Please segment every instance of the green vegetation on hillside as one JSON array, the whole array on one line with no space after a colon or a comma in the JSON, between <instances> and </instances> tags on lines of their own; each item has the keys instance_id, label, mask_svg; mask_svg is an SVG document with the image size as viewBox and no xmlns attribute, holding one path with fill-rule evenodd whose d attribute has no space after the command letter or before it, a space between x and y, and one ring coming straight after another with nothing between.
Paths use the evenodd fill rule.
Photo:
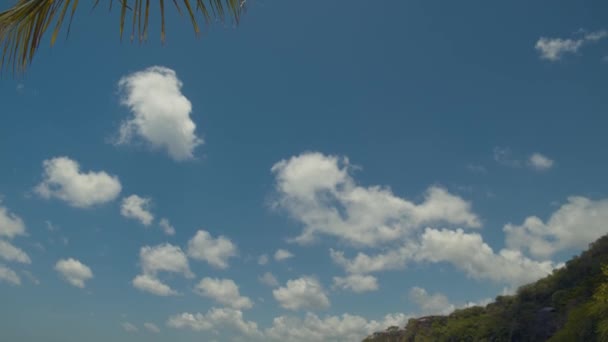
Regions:
<instances>
[{"instance_id":1,"label":"green vegetation on hillside","mask_svg":"<svg viewBox=\"0 0 608 342\"><path fill-rule=\"evenodd\" d=\"M363 342L406 342L447 341L547 341L555 342L578 341L608 341L608 236L604 236L590 245L587 251L567 262L565 267L555 270L553 274L534 283L520 287L514 296L498 296L494 302L484 307L475 307L458 310L447 316L433 316L411 319L403 329L375 333Z\"/></svg>"}]
</instances>

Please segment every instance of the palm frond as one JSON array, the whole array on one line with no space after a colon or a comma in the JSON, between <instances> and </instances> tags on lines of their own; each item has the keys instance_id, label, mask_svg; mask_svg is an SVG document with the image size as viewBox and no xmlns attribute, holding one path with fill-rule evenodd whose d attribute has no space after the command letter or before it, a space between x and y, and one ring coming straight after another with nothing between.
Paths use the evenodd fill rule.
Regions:
<instances>
[{"instance_id":1,"label":"palm frond","mask_svg":"<svg viewBox=\"0 0 608 342\"><path fill-rule=\"evenodd\" d=\"M2 51L0 63L0 69L4 69L7 65L12 65L13 72L24 71L31 62L46 32L53 26L50 44L54 44L66 18L69 14L68 36L73 18L79 4L79 0L17 0L16 4L11 8L0 13L0 47ZM174 6L181 15L180 1L193 26L194 32L198 35L200 31L195 12L201 12L205 23L215 19L224 20L226 16L232 18L237 24L244 7L245 0L173 0ZM120 8L119 32L121 39L124 33L127 17L131 15L131 42L135 39L142 41L147 39L148 27L148 21L153 0L118 0ZM158 0L161 17L161 41L165 41L165 8L164 0ZM101 0L95 0L93 8L97 7ZM108 0L111 10L113 0Z\"/></svg>"}]
</instances>

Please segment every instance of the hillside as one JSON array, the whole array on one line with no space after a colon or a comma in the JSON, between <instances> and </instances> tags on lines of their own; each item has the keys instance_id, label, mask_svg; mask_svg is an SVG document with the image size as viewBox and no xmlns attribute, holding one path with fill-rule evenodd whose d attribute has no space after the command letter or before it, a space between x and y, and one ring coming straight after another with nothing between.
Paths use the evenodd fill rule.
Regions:
<instances>
[{"instance_id":1,"label":"hillside","mask_svg":"<svg viewBox=\"0 0 608 342\"><path fill-rule=\"evenodd\" d=\"M608 236L604 236L590 245L589 249L566 263L566 267L556 270L550 275L534 283L520 287L514 296L498 296L495 301L484 307L475 307L458 310L447 316L428 316L410 320L404 328L392 327L383 332L378 332L366 338L363 342L412 342L435 341L550 341L554 342L567 341L608 341Z\"/></svg>"}]
</instances>

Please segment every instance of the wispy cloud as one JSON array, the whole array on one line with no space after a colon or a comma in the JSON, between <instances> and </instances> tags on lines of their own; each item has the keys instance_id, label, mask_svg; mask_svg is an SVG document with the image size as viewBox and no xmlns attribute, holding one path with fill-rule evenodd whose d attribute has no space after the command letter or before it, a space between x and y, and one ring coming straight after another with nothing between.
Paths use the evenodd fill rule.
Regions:
<instances>
[{"instance_id":1,"label":"wispy cloud","mask_svg":"<svg viewBox=\"0 0 608 342\"><path fill-rule=\"evenodd\" d=\"M554 62L561 60L564 55L578 53L581 48L586 45L592 43L597 42L608 37L608 31L604 30L585 33L580 38L556 38L542 37L536 42L535 49L540 53L540 58L546 60Z\"/></svg>"},{"instance_id":2,"label":"wispy cloud","mask_svg":"<svg viewBox=\"0 0 608 342\"><path fill-rule=\"evenodd\" d=\"M139 329L133 324L129 322L122 322L121 325L124 331L131 333L134 333L139 331Z\"/></svg>"},{"instance_id":3,"label":"wispy cloud","mask_svg":"<svg viewBox=\"0 0 608 342\"><path fill-rule=\"evenodd\" d=\"M502 165L517 168L522 166L522 162L513 156L513 153L511 149L507 147L495 147L493 151L493 157L496 162Z\"/></svg>"},{"instance_id":4,"label":"wispy cloud","mask_svg":"<svg viewBox=\"0 0 608 342\"><path fill-rule=\"evenodd\" d=\"M493 154L494 160L501 165L514 168L526 167L538 171L545 171L550 169L555 165L555 161L547 156L538 152L534 152L528 157L524 159L515 156L511 149L507 147L494 147Z\"/></svg>"}]
</instances>

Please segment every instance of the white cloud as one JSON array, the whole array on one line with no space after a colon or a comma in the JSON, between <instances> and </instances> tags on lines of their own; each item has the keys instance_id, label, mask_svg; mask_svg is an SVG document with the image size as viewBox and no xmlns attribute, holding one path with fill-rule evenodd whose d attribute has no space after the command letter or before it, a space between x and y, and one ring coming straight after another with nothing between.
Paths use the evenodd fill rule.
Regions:
<instances>
[{"instance_id":1,"label":"white cloud","mask_svg":"<svg viewBox=\"0 0 608 342\"><path fill-rule=\"evenodd\" d=\"M9 212L7 208L3 206L1 206L2 202L0 197L0 237L4 236L10 239L16 236L25 235L26 231L24 222L20 217L13 213Z\"/></svg>"},{"instance_id":2,"label":"white cloud","mask_svg":"<svg viewBox=\"0 0 608 342\"><path fill-rule=\"evenodd\" d=\"M176 232L174 227L170 224L169 220L165 218L162 218L159 223L159 225L165 234L171 236L175 235Z\"/></svg>"},{"instance_id":3,"label":"white cloud","mask_svg":"<svg viewBox=\"0 0 608 342\"><path fill-rule=\"evenodd\" d=\"M140 262L144 274L156 275L159 272L166 272L182 274L185 278L193 278L194 274L190 271L188 260L185 254L180 247L167 243L155 246L145 246L140 249Z\"/></svg>"},{"instance_id":4,"label":"white cloud","mask_svg":"<svg viewBox=\"0 0 608 342\"><path fill-rule=\"evenodd\" d=\"M378 290L378 285L377 278L373 276L369 275L352 274L345 277L334 277L333 280L334 282L333 287L352 291L356 293L360 293L374 291Z\"/></svg>"},{"instance_id":5,"label":"white cloud","mask_svg":"<svg viewBox=\"0 0 608 342\"><path fill-rule=\"evenodd\" d=\"M159 272L164 272L180 274L187 278L193 278L194 276L190 269L187 257L183 251L177 246L166 243L151 247L146 245L140 249L140 265L142 269L142 273L133 279L133 286L139 289L156 295L163 296L174 295L178 293L158 279Z\"/></svg>"},{"instance_id":6,"label":"white cloud","mask_svg":"<svg viewBox=\"0 0 608 342\"><path fill-rule=\"evenodd\" d=\"M2 264L0 264L0 283L2 282L6 282L12 285L19 285L21 284L21 280L17 273L15 272L11 269Z\"/></svg>"},{"instance_id":7,"label":"white cloud","mask_svg":"<svg viewBox=\"0 0 608 342\"><path fill-rule=\"evenodd\" d=\"M363 274L383 271L388 270L395 270L404 268L407 262L413 258L415 251L417 247L412 244L406 244L404 246L386 251L373 256L370 256L360 251L355 258L351 259L346 258L343 252L330 249L330 255L333 262L343 268L346 272L354 274Z\"/></svg>"},{"instance_id":8,"label":"white cloud","mask_svg":"<svg viewBox=\"0 0 608 342\"><path fill-rule=\"evenodd\" d=\"M81 173L79 163L66 157L58 157L43 161L44 170L42 182L36 186L35 191L42 197L47 199L52 198L57 198L67 202L70 205L75 207L84 208L105 203L114 200L119 194L121 190L121 185L118 177L110 175L103 171L96 172L92 171Z\"/></svg>"},{"instance_id":9,"label":"white cloud","mask_svg":"<svg viewBox=\"0 0 608 342\"><path fill-rule=\"evenodd\" d=\"M156 325L152 323L147 322L143 324L146 329L150 332L155 333L160 333L160 328Z\"/></svg>"},{"instance_id":10,"label":"white cloud","mask_svg":"<svg viewBox=\"0 0 608 342\"><path fill-rule=\"evenodd\" d=\"M79 261L72 258L67 259L63 259L58 261L55 266L55 270L62 275L65 280L72 285L76 287L83 288L85 287L85 282L93 277L93 273L89 267Z\"/></svg>"},{"instance_id":11,"label":"white cloud","mask_svg":"<svg viewBox=\"0 0 608 342\"><path fill-rule=\"evenodd\" d=\"M247 341L332 342L344 342L359 341L375 331L383 330L391 326L404 326L410 316L401 313L389 314L379 321L366 319L360 316L348 314L320 317L312 313L306 313L304 318L289 316L279 316L274 318L272 326L262 331L258 327L255 322L244 320L241 311L228 308L213 308L204 314L198 314L184 313L172 316L167 321L168 326L179 329L191 329L195 331L208 331L218 334L222 331L221 336L225 337L227 332L235 332L245 336ZM241 340L238 336L235 340Z\"/></svg>"},{"instance_id":12,"label":"white cloud","mask_svg":"<svg viewBox=\"0 0 608 342\"><path fill-rule=\"evenodd\" d=\"M244 321L242 311L230 308L211 308L206 314L196 313L197 314L185 313L172 316L167 320L167 325L173 328L182 329L187 328L196 331L216 331L222 329L232 329L246 336L253 337L262 337L255 322L249 321Z\"/></svg>"},{"instance_id":13,"label":"white cloud","mask_svg":"<svg viewBox=\"0 0 608 342\"><path fill-rule=\"evenodd\" d=\"M585 40L579 39L576 40L570 39L552 38L542 37L536 42L535 48L540 54L541 58L551 61L555 61L560 60L563 55L567 53L576 53L582 46Z\"/></svg>"},{"instance_id":14,"label":"white cloud","mask_svg":"<svg viewBox=\"0 0 608 342\"><path fill-rule=\"evenodd\" d=\"M597 31L588 33L584 35L585 40L594 42L597 41L607 38L608 38L608 31L604 30L599 30L601 31Z\"/></svg>"},{"instance_id":15,"label":"white cloud","mask_svg":"<svg viewBox=\"0 0 608 342\"><path fill-rule=\"evenodd\" d=\"M521 225L507 224L503 229L506 235L506 243L509 248L526 250L531 254L537 257L548 257L559 251L575 248L580 249L586 248L589 243L608 233L608 198L595 201L585 197L574 196L568 198L568 202L552 214L546 222L535 216L527 217Z\"/></svg>"},{"instance_id":16,"label":"white cloud","mask_svg":"<svg viewBox=\"0 0 608 342\"><path fill-rule=\"evenodd\" d=\"M347 158L340 158L319 153L305 153L277 163L271 169L276 179L276 188L278 197L274 203L275 207L286 210L289 215L304 225L304 230L294 241L301 243L309 243L321 234L333 236L356 245L374 246L407 236L413 231L427 224L440 222L448 224L480 227L479 218L471 211L471 204L439 187L432 187L427 190L424 201L419 205L394 195L390 189L377 186L366 187L358 186L350 174L351 167Z\"/></svg>"},{"instance_id":17,"label":"white cloud","mask_svg":"<svg viewBox=\"0 0 608 342\"><path fill-rule=\"evenodd\" d=\"M279 249L275 252L274 257L274 259L277 261L283 261L290 258L294 257L294 255L290 252L287 250L283 249Z\"/></svg>"},{"instance_id":18,"label":"white cloud","mask_svg":"<svg viewBox=\"0 0 608 342\"><path fill-rule=\"evenodd\" d=\"M237 250L236 245L232 243L229 239L223 236L219 236L218 238L214 238L206 231L200 229L188 243L188 255L192 258L199 260L205 261L212 266L217 268L224 269L228 267L228 259L237 255Z\"/></svg>"},{"instance_id":19,"label":"white cloud","mask_svg":"<svg viewBox=\"0 0 608 342\"><path fill-rule=\"evenodd\" d=\"M553 167L554 163L554 161L546 156L539 153L535 153L530 156L529 161L528 161L530 166L534 169L540 171L544 171L549 169Z\"/></svg>"},{"instance_id":20,"label":"white cloud","mask_svg":"<svg viewBox=\"0 0 608 342\"><path fill-rule=\"evenodd\" d=\"M327 316L322 318L312 313L307 313L304 320L296 317L282 316L276 317L271 328L265 330L266 340L275 341L306 342L343 342L360 341L374 332L383 330L391 326L404 326L409 317L403 314L394 314L386 315L382 321L368 320L360 316L348 314L344 314L340 316Z\"/></svg>"},{"instance_id":21,"label":"white cloud","mask_svg":"<svg viewBox=\"0 0 608 342\"><path fill-rule=\"evenodd\" d=\"M151 198L143 198L136 195L132 195L127 197L123 198L121 209L121 215L127 218L131 218L140 221L143 225L148 226L151 224L154 219L153 214L149 210L151 202Z\"/></svg>"},{"instance_id":22,"label":"white cloud","mask_svg":"<svg viewBox=\"0 0 608 342\"><path fill-rule=\"evenodd\" d=\"M204 141L195 135L196 125L190 117L192 106L190 102L181 92L182 83L177 77L175 71L164 67L155 66L123 77L119 82L119 88L121 92L121 104L129 108L132 114L130 118L124 121L121 126L117 143L122 144L130 143L136 137L144 140L153 147L166 150L171 158L178 161L194 158L194 149Z\"/></svg>"},{"instance_id":23,"label":"white cloud","mask_svg":"<svg viewBox=\"0 0 608 342\"><path fill-rule=\"evenodd\" d=\"M129 322L122 322L121 325L124 331L131 333L135 333L139 331L139 329L133 324Z\"/></svg>"},{"instance_id":24,"label":"white cloud","mask_svg":"<svg viewBox=\"0 0 608 342\"><path fill-rule=\"evenodd\" d=\"M576 53L585 45L589 43L596 42L605 38L608 37L608 31L603 30L585 34L585 35L579 38L575 39L552 38L542 37L536 42L535 48L539 53L541 58L550 61L559 61L565 54Z\"/></svg>"},{"instance_id":25,"label":"white cloud","mask_svg":"<svg viewBox=\"0 0 608 342\"><path fill-rule=\"evenodd\" d=\"M265 272L262 276L258 277L258 279L261 283L266 285L270 287L275 287L279 285L279 283L275 276L271 273L269 272Z\"/></svg>"},{"instance_id":26,"label":"white cloud","mask_svg":"<svg viewBox=\"0 0 608 342\"><path fill-rule=\"evenodd\" d=\"M481 223L479 219L475 214L471 212L471 204L459 197L451 194L445 189L437 187L430 187L425 194L425 201L419 205L415 205L413 212L413 217L418 226L428 223L441 222L445 222L457 225L462 225L473 228L477 228L481 227Z\"/></svg>"},{"instance_id":27,"label":"white cloud","mask_svg":"<svg viewBox=\"0 0 608 342\"><path fill-rule=\"evenodd\" d=\"M233 280L229 279L222 279L206 277L202 279L196 287L195 292L202 296L212 299L219 303L234 309L248 309L253 306L253 302L247 297L240 295L239 288Z\"/></svg>"},{"instance_id":28,"label":"white cloud","mask_svg":"<svg viewBox=\"0 0 608 342\"><path fill-rule=\"evenodd\" d=\"M163 283L154 276L144 274L142 275L138 275L133 279L132 283L134 287L145 292L148 292L160 296L169 296L178 294L171 287Z\"/></svg>"},{"instance_id":29,"label":"white cloud","mask_svg":"<svg viewBox=\"0 0 608 342\"><path fill-rule=\"evenodd\" d=\"M469 301L462 306L464 308L476 307L477 306L484 307L493 302L495 300L491 298L486 298L473 302Z\"/></svg>"},{"instance_id":30,"label":"white cloud","mask_svg":"<svg viewBox=\"0 0 608 342\"><path fill-rule=\"evenodd\" d=\"M554 161L546 156L537 152L532 154L525 160L514 157L514 156L511 150L512 149L500 147L494 147L494 157L495 161L504 166L515 168L521 168L522 166L526 166L537 171L545 171L549 169L554 166Z\"/></svg>"},{"instance_id":31,"label":"white cloud","mask_svg":"<svg viewBox=\"0 0 608 342\"><path fill-rule=\"evenodd\" d=\"M438 293L431 295L424 289L419 287L413 287L409 293L409 297L420 309L422 314L427 315L447 315L454 311L455 307L454 305L450 303L448 299L445 295Z\"/></svg>"},{"instance_id":32,"label":"white cloud","mask_svg":"<svg viewBox=\"0 0 608 342\"><path fill-rule=\"evenodd\" d=\"M266 265L268 263L269 259L268 255L267 254L263 254L258 257L258 264L261 265Z\"/></svg>"},{"instance_id":33,"label":"white cloud","mask_svg":"<svg viewBox=\"0 0 608 342\"><path fill-rule=\"evenodd\" d=\"M557 266L549 261L535 261L524 256L521 252L511 249L504 249L496 253L483 240L482 235L475 233L465 233L462 229L452 230L427 228L417 242L410 241L400 247L388 250L372 256L359 252L355 258L351 259L345 257L344 252L331 249L330 254L333 262L344 268L348 273L357 274L363 274L388 270L395 270L404 268L408 262L449 262L475 279L485 279L513 285L519 285L536 280L550 273Z\"/></svg>"},{"instance_id":34,"label":"white cloud","mask_svg":"<svg viewBox=\"0 0 608 342\"><path fill-rule=\"evenodd\" d=\"M551 261L537 261L527 258L519 251L508 249L504 249L495 254L491 247L484 242L480 234L472 233L466 233L460 229L455 231L449 230L439 230L427 228L422 237L420 247L415 256L419 261L442 262L449 262L475 279L488 279L493 281L519 285L537 280L551 273L555 266Z\"/></svg>"},{"instance_id":35,"label":"white cloud","mask_svg":"<svg viewBox=\"0 0 608 342\"><path fill-rule=\"evenodd\" d=\"M325 309L330 306L330 302L320 282L315 277L305 277L307 276L287 281L286 286L273 290L273 296L283 308L291 310L308 309Z\"/></svg>"},{"instance_id":36,"label":"white cloud","mask_svg":"<svg viewBox=\"0 0 608 342\"><path fill-rule=\"evenodd\" d=\"M22 250L14 246L10 243L4 240L0 240L0 258L10 262L17 262L21 263L30 264L31 260L27 254Z\"/></svg>"}]
</instances>

